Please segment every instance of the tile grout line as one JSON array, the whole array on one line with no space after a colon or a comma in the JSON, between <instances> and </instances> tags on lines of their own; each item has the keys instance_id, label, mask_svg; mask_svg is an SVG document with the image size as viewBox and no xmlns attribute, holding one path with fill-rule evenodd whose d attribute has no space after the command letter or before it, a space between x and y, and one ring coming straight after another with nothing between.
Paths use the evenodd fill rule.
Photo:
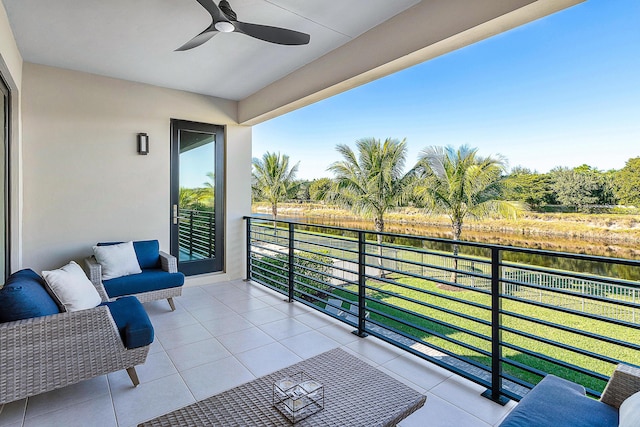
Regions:
<instances>
[{"instance_id":1,"label":"tile grout line","mask_svg":"<svg viewBox=\"0 0 640 427\"><path fill-rule=\"evenodd\" d=\"M107 375L106 373L107 385L109 392L109 396L111 400L111 405L113 410L114 416L114 418L116 422L116 427L120 427L120 421L119 423L117 412L115 408L115 404L112 391L111 388L111 382L109 379L108 373Z\"/></svg>"}]
</instances>

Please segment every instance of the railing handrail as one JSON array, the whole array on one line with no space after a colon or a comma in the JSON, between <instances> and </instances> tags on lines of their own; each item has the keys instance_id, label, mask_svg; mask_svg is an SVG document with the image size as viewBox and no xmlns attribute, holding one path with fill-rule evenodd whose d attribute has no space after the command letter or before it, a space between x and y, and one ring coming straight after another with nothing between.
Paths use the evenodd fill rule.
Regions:
<instances>
[{"instance_id":1,"label":"railing handrail","mask_svg":"<svg viewBox=\"0 0 640 427\"><path fill-rule=\"evenodd\" d=\"M502 245L461 240L456 240L398 233L384 232L379 232L374 230L343 227L310 223L294 220L277 218L275 221L280 223L300 225L310 227L319 227L323 228L356 233L361 232L365 233L390 237L416 239L429 242L449 244L458 244L471 247L490 249L497 248L503 251L539 255L549 255L551 254L565 258L596 262L614 263L619 264L640 267L640 260L634 260L594 255L582 254L577 254L566 252ZM273 218L267 216L253 215L245 215L242 219L250 219L274 222Z\"/></svg>"}]
</instances>

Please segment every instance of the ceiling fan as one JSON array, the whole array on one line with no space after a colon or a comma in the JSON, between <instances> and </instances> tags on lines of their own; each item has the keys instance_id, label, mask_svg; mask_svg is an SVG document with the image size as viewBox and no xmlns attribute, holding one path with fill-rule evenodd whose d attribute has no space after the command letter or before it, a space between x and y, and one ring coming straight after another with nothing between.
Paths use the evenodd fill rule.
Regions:
<instances>
[{"instance_id":1,"label":"ceiling fan","mask_svg":"<svg viewBox=\"0 0 640 427\"><path fill-rule=\"evenodd\" d=\"M310 40L310 35L300 32L288 29L238 21L236 13L232 10L227 0L220 0L217 6L213 0L197 0L200 5L208 11L212 18L212 22L210 26L175 51L183 51L198 47L210 39L219 32L227 33L231 32L235 32L247 35L258 39L276 44L287 45L301 45L308 44Z\"/></svg>"}]
</instances>

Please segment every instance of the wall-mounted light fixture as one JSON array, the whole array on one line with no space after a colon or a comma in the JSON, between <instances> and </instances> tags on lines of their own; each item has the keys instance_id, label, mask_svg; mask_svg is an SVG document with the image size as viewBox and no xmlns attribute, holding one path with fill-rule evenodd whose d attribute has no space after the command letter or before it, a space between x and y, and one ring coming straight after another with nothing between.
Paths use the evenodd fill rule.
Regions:
<instances>
[{"instance_id":1,"label":"wall-mounted light fixture","mask_svg":"<svg viewBox=\"0 0 640 427\"><path fill-rule=\"evenodd\" d=\"M137 138L137 148L138 154L143 155L147 155L149 152L149 138L147 134L148 133L138 133Z\"/></svg>"}]
</instances>

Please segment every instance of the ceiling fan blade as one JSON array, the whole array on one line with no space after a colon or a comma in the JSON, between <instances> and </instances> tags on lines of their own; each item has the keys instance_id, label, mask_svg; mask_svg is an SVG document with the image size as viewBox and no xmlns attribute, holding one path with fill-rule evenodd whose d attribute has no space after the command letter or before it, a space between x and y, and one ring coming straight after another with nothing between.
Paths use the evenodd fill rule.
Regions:
<instances>
[{"instance_id":1,"label":"ceiling fan blade","mask_svg":"<svg viewBox=\"0 0 640 427\"><path fill-rule=\"evenodd\" d=\"M199 46L211 39L211 38L218 33L212 25L202 32L174 51L185 51Z\"/></svg>"},{"instance_id":2,"label":"ceiling fan blade","mask_svg":"<svg viewBox=\"0 0 640 427\"><path fill-rule=\"evenodd\" d=\"M277 44L286 45L304 45L309 43L310 39L310 35L300 32L288 29L257 24L248 23L237 21L231 21L235 28L235 32L242 33L261 40Z\"/></svg>"},{"instance_id":3,"label":"ceiling fan blade","mask_svg":"<svg viewBox=\"0 0 640 427\"><path fill-rule=\"evenodd\" d=\"M226 21L227 19L221 11L219 7L215 4L213 0L197 0L199 4L209 12L213 19L214 23L218 21L222 20Z\"/></svg>"}]
</instances>

